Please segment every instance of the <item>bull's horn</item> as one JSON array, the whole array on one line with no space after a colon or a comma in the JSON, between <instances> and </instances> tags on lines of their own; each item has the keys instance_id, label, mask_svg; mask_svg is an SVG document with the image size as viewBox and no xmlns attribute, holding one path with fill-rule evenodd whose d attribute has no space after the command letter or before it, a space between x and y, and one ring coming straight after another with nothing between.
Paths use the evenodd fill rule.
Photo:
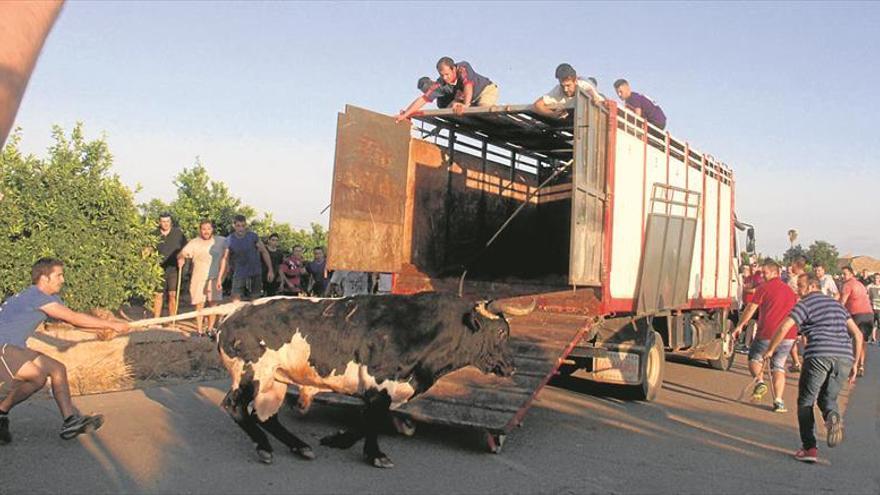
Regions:
<instances>
[{"instance_id":1,"label":"bull's horn","mask_svg":"<svg viewBox=\"0 0 880 495\"><path fill-rule=\"evenodd\" d=\"M475 311L484 317L492 320L496 320L501 317L497 314L490 311L492 310L487 310L485 302L480 302L475 306Z\"/></svg>"},{"instance_id":2,"label":"bull's horn","mask_svg":"<svg viewBox=\"0 0 880 495\"><path fill-rule=\"evenodd\" d=\"M491 302L488 307L488 311L496 314L501 313L510 316L524 316L528 315L534 311L537 303L534 297L529 305L522 307L496 300Z\"/></svg>"}]
</instances>

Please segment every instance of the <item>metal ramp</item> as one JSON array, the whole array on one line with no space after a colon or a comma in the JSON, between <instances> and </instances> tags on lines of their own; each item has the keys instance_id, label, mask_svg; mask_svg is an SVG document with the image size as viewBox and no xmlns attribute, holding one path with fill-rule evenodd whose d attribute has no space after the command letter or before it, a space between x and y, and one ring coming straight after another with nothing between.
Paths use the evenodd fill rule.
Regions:
<instances>
[{"instance_id":1,"label":"metal ramp","mask_svg":"<svg viewBox=\"0 0 880 495\"><path fill-rule=\"evenodd\" d=\"M488 448L493 451L500 449L505 434L518 425L540 390L553 376L561 363L590 328L591 319L584 315L556 313L537 310L529 316L512 318L510 343L514 356L516 371L512 377L504 378L485 374L471 367L459 370L442 378L429 391L394 412L417 422L457 426L480 429L487 434ZM322 393L315 396L315 402L342 405L362 405L359 399L333 393ZM291 394L296 395L297 391L291 386Z\"/></svg>"}]
</instances>

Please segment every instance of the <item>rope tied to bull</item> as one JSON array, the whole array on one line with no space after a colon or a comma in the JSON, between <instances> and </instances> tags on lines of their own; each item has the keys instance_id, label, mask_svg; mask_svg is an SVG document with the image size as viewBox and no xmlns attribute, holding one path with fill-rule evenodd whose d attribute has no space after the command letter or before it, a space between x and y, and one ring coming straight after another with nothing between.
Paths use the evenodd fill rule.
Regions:
<instances>
[{"instance_id":1,"label":"rope tied to bull","mask_svg":"<svg viewBox=\"0 0 880 495\"><path fill-rule=\"evenodd\" d=\"M464 265L464 269L459 281L459 285L458 296L462 298L464 281L471 264L481 257L495 241L500 235L529 203L534 196L536 195L552 181L573 164L574 158L559 165L550 176L543 181L533 190L529 191L525 199L508 217L505 221L490 238L479 252L474 256Z\"/></svg>"}]
</instances>

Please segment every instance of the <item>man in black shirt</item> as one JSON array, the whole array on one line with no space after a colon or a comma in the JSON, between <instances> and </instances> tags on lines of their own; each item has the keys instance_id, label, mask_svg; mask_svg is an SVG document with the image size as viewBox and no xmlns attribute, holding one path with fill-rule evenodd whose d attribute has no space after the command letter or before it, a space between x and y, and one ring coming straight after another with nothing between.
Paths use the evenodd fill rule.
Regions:
<instances>
[{"instance_id":1,"label":"man in black shirt","mask_svg":"<svg viewBox=\"0 0 880 495\"><path fill-rule=\"evenodd\" d=\"M279 237L277 233L272 233L267 239L266 246L271 262L274 278L270 280L268 277L268 268L265 264L261 265L264 291L265 290L266 296L273 296L279 293L281 276L280 275L280 266L285 257L284 252L278 247Z\"/></svg>"},{"instance_id":2,"label":"man in black shirt","mask_svg":"<svg viewBox=\"0 0 880 495\"><path fill-rule=\"evenodd\" d=\"M160 266L163 272L162 290L154 294L153 314L157 317L161 316L162 308L164 300L167 294L169 315L177 315L177 289L179 273L177 265L177 256L182 248L186 245L187 241L181 230L172 224L172 219L170 213L161 213L159 219L159 226L158 233L160 240L157 249L160 259Z\"/></svg>"}]
</instances>

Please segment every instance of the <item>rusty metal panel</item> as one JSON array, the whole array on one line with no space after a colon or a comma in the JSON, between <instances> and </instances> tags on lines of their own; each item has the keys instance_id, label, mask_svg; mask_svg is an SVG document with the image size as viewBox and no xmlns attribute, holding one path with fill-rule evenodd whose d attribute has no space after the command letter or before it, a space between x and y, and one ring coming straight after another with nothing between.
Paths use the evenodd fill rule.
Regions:
<instances>
[{"instance_id":1,"label":"rusty metal panel","mask_svg":"<svg viewBox=\"0 0 880 495\"><path fill-rule=\"evenodd\" d=\"M602 235L604 212L606 206L605 161L605 133L607 129L607 119L603 108L598 106L580 90L575 101L573 174L572 203L569 272L569 283L573 285L590 286L601 286Z\"/></svg>"},{"instance_id":2,"label":"rusty metal panel","mask_svg":"<svg viewBox=\"0 0 880 495\"><path fill-rule=\"evenodd\" d=\"M406 211L410 132L410 126L404 123L396 124L392 117L348 105L338 119L329 234L328 268L361 271L398 272L404 259L404 227Z\"/></svg>"},{"instance_id":3,"label":"rusty metal panel","mask_svg":"<svg viewBox=\"0 0 880 495\"><path fill-rule=\"evenodd\" d=\"M637 309L639 313L648 313L677 307L687 302L687 280L689 279L696 231L696 219L674 215L650 213L647 220L645 248L639 284Z\"/></svg>"}]
</instances>

